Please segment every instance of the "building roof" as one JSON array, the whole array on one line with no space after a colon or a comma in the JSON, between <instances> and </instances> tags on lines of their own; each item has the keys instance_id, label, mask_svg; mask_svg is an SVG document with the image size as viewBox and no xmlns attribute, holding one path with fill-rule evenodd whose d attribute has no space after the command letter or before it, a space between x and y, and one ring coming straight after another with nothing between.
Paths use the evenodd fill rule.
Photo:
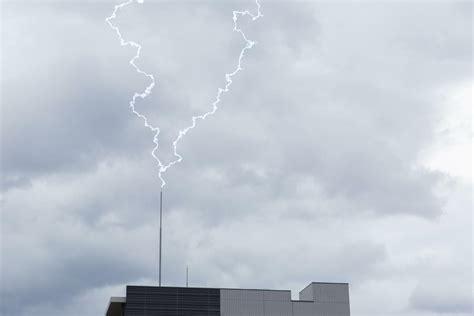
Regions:
<instances>
[{"instance_id":1,"label":"building roof","mask_svg":"<svg viewBox=\"0 0 474 316\"><path fill-rule=\"evenodd\" d=\"M106 312L106 316L122 316L123 314L123 306L126 302L126 298L124 297L111 297Z\"/></svg>"}]
</instances>

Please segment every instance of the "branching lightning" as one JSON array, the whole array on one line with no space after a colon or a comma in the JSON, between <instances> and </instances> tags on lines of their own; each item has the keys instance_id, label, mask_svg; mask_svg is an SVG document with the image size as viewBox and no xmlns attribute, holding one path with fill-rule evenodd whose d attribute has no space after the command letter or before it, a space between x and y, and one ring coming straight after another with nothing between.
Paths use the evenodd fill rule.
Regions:
<instances>
[{"instance_id":1,"label":"branching lightning","mask_svg":"<svg viewBox=\"0 0 474 316\"><path fill-rule=\"evenodd\" d=\"M167 164L163 164L157 155L159 144L159 140L160 129L150 124L146 116L136 111L135 104L137 98L145 99L150 94L155 84L155 79L153 75L146 72L139 68L134 62L140 57L142 46L134 41L125 41L118 27L114 25L111 21L116 19L118 11L135 2L142 4L144 0L129 0L129 1L116 5L111 16L105 19L106 23L115 31L119 38L122 46L130 46L136 48L136 54L129 62L135 69L139 73L149 78L151 82L142 93L135 92L129 104L130 108L134 114L143 120L145 127L149 128L154 134L153 141L155 145L151 153L158 165L159 169L159 175L162 189L166 184L163 175L170 167L182 161L183 157L177 151L178 144L185 135L191 130L195 128L199 120L204 120L209 116L213 115L218 109L222 94L228 92L233 82L232 78L243 69L242 64L243 59L247 50L251 49L257 42L249 40L243 31L238 26L238 17L249 16L254 21L263 16L260 11L261 7L260 3L256 0L257 12L255 15L249 11L233 11L234 31L239 33L245 41L245 45L240 52L236 68L230 73L225 74L226 83L223 88L218 88L215 100L212 104L212 109L205 113L191 118L192 124L181 130L180 129L178 136L173 142L174 158L176 159Z\"/></svg>"}]
</instances>

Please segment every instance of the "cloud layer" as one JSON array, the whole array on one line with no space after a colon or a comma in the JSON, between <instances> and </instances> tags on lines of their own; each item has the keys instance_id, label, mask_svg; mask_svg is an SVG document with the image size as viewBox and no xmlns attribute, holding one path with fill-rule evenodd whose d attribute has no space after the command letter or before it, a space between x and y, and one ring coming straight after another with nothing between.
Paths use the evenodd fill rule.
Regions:
<instances>
[{"instance_id":1,"label":"cloud layer","mask_svg":"<svg viewBox=\"0 0 474 316\"><path fill-rule=\"evenodd\" d=\"M182 286L186 264L190 265L190 282L197 286L280 288L298 291L311 281L350 282L353 315L471 315L472 292L471 189L470 161L462 165L446 158L446 148L457 148L462 155L470 155L470 106L472 83L472 5L464 3L400 2L335 3L305 2L263 2L264 18L253 24L242 21L248 35L259 43L244 59L244 71L239 74L216 115L199 125L179 144L184 161L166 173L164 228L164 283ZM103 19L112 13L112 2L37 2L5 2L2 15L2 63L1 310L6 315L93 315L103 313L109 296L120 295L126 284L155 284L157 279L157 207L160 182L151 156L152 136L128 110L129 97L146 86L147 80L134 72L128 61L135 52L122 47ZM194 114L207 111L218 89L225 84L224 74L234 68L243 41L232 30L232 9L254 9L253 1L231 2L187 2L146 2L121 12L117 21L126 36L144 45L140 66L156 75L157 85L151 96L137 105L163 129L161 153L170 155L170 141Z\"/></svg>"}]
</instances>

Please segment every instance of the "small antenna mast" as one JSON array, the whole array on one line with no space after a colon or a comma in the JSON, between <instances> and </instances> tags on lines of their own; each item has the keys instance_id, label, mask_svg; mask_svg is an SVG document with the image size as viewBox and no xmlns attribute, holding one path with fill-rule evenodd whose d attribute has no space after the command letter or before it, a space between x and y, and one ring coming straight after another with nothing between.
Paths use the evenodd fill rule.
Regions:
<instances>
[{"instance_id":1,"label":"small antenna mast","mask_svg":"<svg viewBox=\"0 0 474 316\"><path fill-rule=\"evenodd\" d=\"M160 193L160 208L159 231L159 286L161 286L161 282L162 266L162 193L163 193L161 188Z\"/></svg>"},{"instance_id":2,"label":"small antenna mast","mask_svg":"<svg viewBox=\"0 0 474 316\"><path fill-rule=\"evenodd\" d=\"M186 287L190 286L189 285L188 281L189 269L187 264L186 269Z\"/></svg>"}]
</instances>

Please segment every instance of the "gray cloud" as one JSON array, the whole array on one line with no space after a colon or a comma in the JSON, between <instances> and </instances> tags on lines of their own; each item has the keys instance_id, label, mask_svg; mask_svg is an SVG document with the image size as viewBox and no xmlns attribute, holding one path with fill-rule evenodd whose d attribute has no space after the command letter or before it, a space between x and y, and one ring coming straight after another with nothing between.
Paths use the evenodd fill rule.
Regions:
<instances>
[{"instance_id":1,"label":"gray cloud","mask_svg":"<svg viewBox=\"0 0 474 316\"><path fill-rule=\"evenodd\" d=\"M469 278L461 280L459 284L450 284L435 282L420 284L412 295L410 301L413 307L421 311L433 312L441 314L468 314L472 313L472 296L470 295L471 289L471 285L465 281Z\"/></svg>"},{"instance_id":2,"label":"gray cloud","mask_svg":"<svg viewBox=\"0 0 474 316\"><path fill-rule=\"evenodd\" d=\"M289 288L296 291L312 280L351 282L353 314L408 315L446 313L469 314L465 285L459 286L470 270L459 262L471 250L459 245L468 232L466 191L450 194L466 185L420 163L420 154L435 140L434 130L443 114L445 101L438 98L437 89L471 80L471 18L462 4L265 2L263 19L254 25L244 21L249 37L259 42L244 60L244 71L236 77L230 93L224 96L221 109L187 136L179 146L185 160L166 174L165 205L165 274L167 284L183 284L184 265L190 264L193 285ZM2 204L1 311L8 315L90 315L102 312L107 298L128 283L153 283L156 278L157 204L159 185L155 163L150 155L152 136L128 110L131 94L149 84L127 64L134 51L119 46L116 36L102 20L111 13L112 3L47 2L31 5L10 2L4 5L2 40ZM226 72L233 69L242 41L232 30L231 12L235 7L246 8L254 2L162 2L130 7L117 20L126 35L144 45L140 66L157 75L157 85L151 96L137 106L163 128L162 151L169 160L171 140L179 129L189 124L189 116L207 110ZM436 283L448 283L449 301L439 299L445 292L432 290ZM455 247L438 237L441 231L444 236L461 235ZM464 271L455 281L447 280L453 271ZM431 273L420 276L421 266ZM441 271L447 276L440 279L434 277ZM394 300L385 304L384 294ZM421 259L433 257L433 263Z\"/></svg>"}]
</instances>

